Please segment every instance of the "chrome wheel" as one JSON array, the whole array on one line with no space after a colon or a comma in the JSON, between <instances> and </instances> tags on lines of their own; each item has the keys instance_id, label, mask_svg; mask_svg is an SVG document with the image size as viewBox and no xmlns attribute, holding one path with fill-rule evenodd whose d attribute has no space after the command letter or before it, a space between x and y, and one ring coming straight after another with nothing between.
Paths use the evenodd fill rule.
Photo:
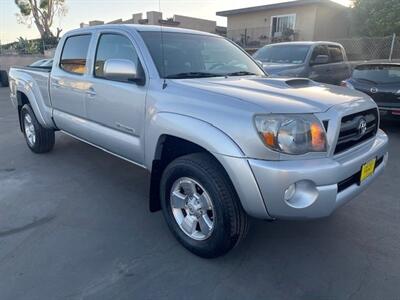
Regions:
<instances>
[{"instance_id":1,"label":"chrome wheel","mask_svg":"<svg viewBox=\"0 0 400 300\"><path fill-rule=\"evenodd\" d=\"M31 116L29 114L25 114L24 119L24 128L26 137L30 146L34 146L36 142L36 135L34 126L32 120Z\"/></svg>"},{"instance_id":2,"label":"chrome wheel","mask_svg":"<svg viewBox=\"0 0 400 300\"><path fill-rule=\"evenodd\" d=\"M204 240L210 237L214 228L215 218L214 207L211 198L207 192L199 183L192 179L187 177L177 179L172 187L170 198L171 207L175 220L183 232L194 240Z\"/></svg>"}]
</instances>

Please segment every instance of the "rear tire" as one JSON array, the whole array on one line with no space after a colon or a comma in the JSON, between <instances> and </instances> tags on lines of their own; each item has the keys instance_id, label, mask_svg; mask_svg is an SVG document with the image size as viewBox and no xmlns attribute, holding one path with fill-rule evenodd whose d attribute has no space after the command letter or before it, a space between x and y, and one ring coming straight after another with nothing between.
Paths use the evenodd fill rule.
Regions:
<instances>
[{"instance_id":1,"label":"rear tire","mask_svg":"<svg viewBox=\"0 0 400 300\"><path fill-rule=\"evenodd\" d=\"M22 107L21 112L21 121L24 135L28 146L32 152L40 154L49 152L53 149L55 142L55 135L54 130L45 128L38 122L32 109L29 104L27 104Z\"/></svg>"},{"instance_id":2,"label":"rear tire","mask_svg":"<svg viewBox=\"0 0 400 300\"><path fill-rule=\"evenodd\" d=\"M196 153L177 158L168 165L162 176L160 189L161 203L163 214L170 229L176 238L183 246L196 255L206 258L214 258L225 254L239 243L246 235L248 228L248 218L241 205L240 201L228 176L216 159L206 153Z\"/></svg>"},{"instance_id":3,"label":"rear tire","mask_svg":"<svg viewBox=\"0 0 400 300\"><path fill-rule=\"evenodd\" d=\"M0 86L3 87L8 87L9 85L9 83L7 71L1 70L0 71Z\"/></svg>"}]
</instances>

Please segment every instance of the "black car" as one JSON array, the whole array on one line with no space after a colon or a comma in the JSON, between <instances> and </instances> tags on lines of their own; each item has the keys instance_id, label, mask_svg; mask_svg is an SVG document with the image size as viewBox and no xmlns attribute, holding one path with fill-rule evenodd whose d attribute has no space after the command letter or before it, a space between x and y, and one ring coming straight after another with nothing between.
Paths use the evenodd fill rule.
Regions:
<instances>
[{"instance_id":1,"label":"black car","mask_svg":"<svg viewBox=\"0 0 400 300\"><path fill-rule=\"evenodd\" d=\"M355 67L350 78L342 82L342 86L344 86L364 92L373 98L378 105L381 112L390 114L400 116L400 63L383 62L385 63L372 63L362 64Z\"/></svg>"}]
</instances>

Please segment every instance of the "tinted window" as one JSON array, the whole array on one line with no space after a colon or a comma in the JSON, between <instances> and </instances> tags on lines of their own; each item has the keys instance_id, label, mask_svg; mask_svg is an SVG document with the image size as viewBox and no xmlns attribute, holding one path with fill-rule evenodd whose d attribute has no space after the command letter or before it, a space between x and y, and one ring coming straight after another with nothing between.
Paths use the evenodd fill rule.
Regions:
<instances>
[{"instance_id":1,"label":"tinted window","mask_svg":"<svg viewBox=\"0 0 400 300\"><path fill-rule=\"evenodd\" d=\"M98 45L96 56L95 65L94 75L97 77L104 77L104 64L106 60L111 59L124 59L132 61L138 67L138 58L137 53L135 49L130 40L126 37L121 35L115 34L103 34L100 38Z\"/></svg>"},{"instance_id":2,"label":"tinted window","mask_svg":"<svg viewBox=\"0 0 400 300\"><path fill-rule=\"evenodd\" d=\"M205 35L165 32L161 38L161 32L140 32L146 45L149 50L155 64L161 77L177 78L222 76L238 72L246 72L253 73L257 75L265 75L258 65L239 48L224 38Z\"/></svg>"},{"instance_id":3,"label":"tinted window","mask_svg":"<svg viewBox=\"0 0 400 300\"><path fill-rule=\"evenodd\" d=\"M311 63L313 63L316 57L320 55L324 55L329 56L329 54L328 47L321 45L320 46L316 46L313 51L311 59Z\"/></svg>"},{"instance_id":4,"label":"tinted window","mask_svg":"<svg viewBox=\"0 0 400 300\"><path fill-rule=\"evenodd\" d=\"M86 70L86 59L91 37L90 35L80 35L78 36L72 36L68 38L65 42L61 57L60 63L60 67L64 70L70 72L78 74L84 74Z\"/></svg>"},{"instance_id":5,"label":"tinted window","mask_svg":"<svg viewBox=\"0 0 400 300\"><path fill-rule=\"evenodd\" d=\"M255 59L259 60L263 62L279 63L284 64L286 63L291 64L302 64L305 60L311 46L303 45L271 45L262 48L254 54Z\"/></svg>"},{"instance_id":6,"label":"tinted window","mask_svg":"<svg viewBox=\"0 0 400 300\"><path fill-rule=\"evenodd\" d=\"M330 62L335 63L339 62L343 62L344 58L343 55L342 50L340 47L336 46L328 46L329 55L330 59Z\"/></svg>"},{"instance_id":7,"label":"tinted window","mask_svg":"<svg viewBox=\"0 0 400 300\"><path fill-rule=\"evenodd\" d=\"M366 65L362 66L359 66L354 69L352 77L357 80L369 82L373 83L400 83L400 66L390 65Z\"/></svg>"}]
</instances>

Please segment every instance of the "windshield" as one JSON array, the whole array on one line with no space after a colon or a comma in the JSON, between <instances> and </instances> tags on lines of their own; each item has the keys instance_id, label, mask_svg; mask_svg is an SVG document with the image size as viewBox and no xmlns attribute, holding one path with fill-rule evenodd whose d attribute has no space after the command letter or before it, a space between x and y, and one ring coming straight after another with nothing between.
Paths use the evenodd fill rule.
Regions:
<instances>
[{"instance_id":1,"label":"windshield","mask_svg":"<svg viewBox=\"0 0 400 300\"><path fill-rule=\"evenodd\" d=\"M254 58L263 62L277 63L282 64L302 64L305 60L308 53L310 49L310 46L304 45L270 45L262 48L254 54Z\"/></svg>"},{"instance_id":2,"label":"windshield","mask_svg":"<svg viewBox=\"0 0 400 300\"><path fill-rule=\"evenodd\" d=\"M205 77L255 75L266 75L259 66L238 47L223 38L212 36L193 34L164 32L162 36L160 32L154 32L146 31L140 33L155 63L161 78L194 78Z\"/></svg>"},{"instance_id":3,"label":"windshield","mask_svg":"<svg viewBox=\"0 0 400 300\"><path fill-rule=\"evenodd\" d=\"M368 65L364 66L358 66L353 72L353 78L357 80L368 81L374 83L400 83L400 66L394 65Z\"/></svg>"}]
</instances>

